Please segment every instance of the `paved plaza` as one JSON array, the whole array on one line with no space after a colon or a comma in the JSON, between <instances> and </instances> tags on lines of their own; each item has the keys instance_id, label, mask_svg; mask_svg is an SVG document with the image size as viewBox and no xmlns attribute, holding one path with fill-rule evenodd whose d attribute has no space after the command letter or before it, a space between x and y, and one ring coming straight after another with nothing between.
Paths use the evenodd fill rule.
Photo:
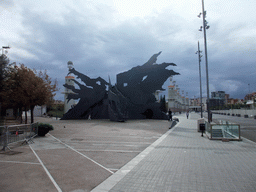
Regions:
<instances>
[{"instance_id":1,"label":"paved plaza","mask_svg":"<svg viewBox=\"0 0 256 192\"><path fill-rule=\"evenodd\" d=\"M161 191L195 191L199 192L218 191L256 191L256 144L248 140L226 142L210 140L197 131L197 124L198 114L192 113L188 120L183 113L177 116L180 121L174 128L169 129L169 121L153 120L139 120L120 123L105 121L70 121L50 121L57 128L45 137L34 139L34 144L16 147L7 154L0 153L0 188L6 191L61 191L84 192L88 191L97 192L148 191L152 192Z\"/></svg>"},{"instance_id":2,"label":"paved plaza","mask_svg":"<svg viewBox=\"0 0 256 192\"><path fill-rule=\"evenodd\" d=\"M196 132L198 114L191 114L189 119L179 116L180 122L176 127L169 131L161 138L103 183L93 190L93 192L102 192L106 191L117 192L132 192L136 191L147 192L170 192L182 192L205 192L211 191L221 192L219 191L239 192L243 191L250 192L256 191L256 147L255 143L245 139L239 142L235 141L225 142L207 139L204 135L202 138L200 133Z\"/></svg>"},{"instance_id":3,"label":"paved plaza","mask_svg":"<svg viewBox=\"0 0 256 192\"><path fill-rule=\"evenodd\" d=\"M50 132L44 137L36 137L30 145L24 145L20 146L20 142L14 145L10 145L11 151L7 150L6 152L0 151L0 191L74 191L78 190L83 191L90 191L116 172L159 138L169 130L170 121L162 120L130 120L126 122L112 122L108 120L67 120L61 121L48 118L38 118L37 121L44 122L48 122L54 126L54 130Z\"/></svg>"}]
</instances>

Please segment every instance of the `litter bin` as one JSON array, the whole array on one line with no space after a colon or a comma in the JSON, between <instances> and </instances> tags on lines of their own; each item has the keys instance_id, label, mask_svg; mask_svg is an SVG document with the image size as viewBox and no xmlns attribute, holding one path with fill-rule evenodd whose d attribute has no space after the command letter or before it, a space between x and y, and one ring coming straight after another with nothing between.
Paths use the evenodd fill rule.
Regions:
<instances>
[{"instance_id":1,"label":"litter bin","mask_svg":"<svg viewBox=\"0 0 256 192\"><path fill-rule=\"evenodd\" d=\"M197 120L197 131L200 132L200 124L204 124L205 123L205 119L203 118L201 118Z\"/></svg>"}]
</instances>

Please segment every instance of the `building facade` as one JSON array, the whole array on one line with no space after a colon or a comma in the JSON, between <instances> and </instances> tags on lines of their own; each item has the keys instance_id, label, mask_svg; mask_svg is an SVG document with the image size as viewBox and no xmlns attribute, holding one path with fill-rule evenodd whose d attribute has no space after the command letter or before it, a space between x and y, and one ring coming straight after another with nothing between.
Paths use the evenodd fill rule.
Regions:
<instances>
[{"instance_id":1,"label":"building facade","mask_svg":"<svg viewBox=\"0 0 256 192\"><path fill-rule=\"evenodd\" d=\"M201 109L200 98L192 98L194 99L190 99L189 102L189 107L191 111L201 112ZM208 98L204 97L202 99L202 111L206 111L207 109L207 99Z\"/></svg>"},{"instance_id":2,"label":"building facade","mask_svg":"<svg viewBox=\"0 0 256 192\"><path fill-rule=\"evenodd\" d=\"M226 104L226 100L227 96L225 93L225 91L218 91L216 92L211 92L211 99L209 99L209 105L210 109L221 107L222 107Z\"/></svg>"},{"instance_id":3,"label":"building facade","mask_svg":"<svg viewBox=\"0 0 256 192\"><path fill-rule=\"evenodd\" d=\"M167 100L168 104L168 110L171 110L173 112L184 112L188 110L189 108L189 99L187 97L183 96L181 96L184 95L184 93L182 90L182 95L180 95L179 89L177 84L176 86L175 83L177 82L173 81L172 82L172 77L170 77L170 85L168 87L168 96Z\"/></svg>"}]
</instances>

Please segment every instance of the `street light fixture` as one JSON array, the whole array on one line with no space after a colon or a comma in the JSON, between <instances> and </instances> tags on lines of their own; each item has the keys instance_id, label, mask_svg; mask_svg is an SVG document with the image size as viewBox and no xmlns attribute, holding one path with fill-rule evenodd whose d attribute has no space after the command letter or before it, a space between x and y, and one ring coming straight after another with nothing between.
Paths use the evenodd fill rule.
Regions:
<instances>
[{"instance_id":1,"label":"street light fixture","mask_svg":"<svg viewBox=\"0 0 256 192\"><path fill-rule=\"evenodd\" d=\"M211 120L210 116L209 99L209 81L208 70L208 66L207 49L206 33L206 29L208 29L211 27L207 24L209 23L205 20L206 16L206 11L204 9L204 0L202 0L202 13L201 13L197 16L200 18L202 14L203 22L203 26L200 27L201 30L203 27L204 35L204 41L205 57L206 72L206 76L207 92L207 103L208 119L209 124Z\"/></svg>"},{"instance_id":2,"label":"street light fixture","mask_svg":"<svg viewBox=\"0 0 256 192\"><path fill-rule=\"evenodd\" d=\"M196 51L196 54L198 54L199 66L199 72L200 86L200 100L201 114L201 118L203 118L203 113L202 110L203 112L202 107L202 91L201 76L201 60L202 54L201 56L202 51L200 51L199 40L198 42L198 51Z\"/></svg>"},{"instance_id":3,"label":"street light fixture","mask_svg":"<svg viewBox=\"0 0 256 192\"><path fill-rule=\"evenodd\" d=\"M73 67L74 66L72 61L68 61L67 65L69 70L70 71Z\"/></svg>"},{"instance_id":4,"label":"street light fixture","mask_svg":"<svg viewBox=\"0 0 256 192\"><path fill-rule=\"evenodd\" d=\"M10 47L8 46L2 46L2 56L4 53L4 49L10 49Z\"/></svg>"}]
</instances>

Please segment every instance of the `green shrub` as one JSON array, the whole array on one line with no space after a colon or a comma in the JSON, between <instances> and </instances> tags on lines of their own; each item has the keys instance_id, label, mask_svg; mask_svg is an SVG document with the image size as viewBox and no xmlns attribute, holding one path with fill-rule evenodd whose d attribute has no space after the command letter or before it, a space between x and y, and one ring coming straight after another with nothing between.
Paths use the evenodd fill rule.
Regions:
<instances>
[{"instance_id":1,"label":"green shrub","mask_svg":"<svg viewBox=\"0 0 256 192\"><path fill-rule=\"evenodd\" d=\"M53 126L47 123L39 123L38 126L38 136L44 136L50 131L54 129Z\"/></svg>"},{"instance_id":2,"label":"green shrub","mask_svg":"<svg viewBox=\"0 0 256 192\"><path fill-rule=\"evenodd\" d=\"M56 117L57 116L59 118L63 117L64 112L62 111L49 111L47 112L48 116L52 117Z\"/></svg>"}]
</instances>

